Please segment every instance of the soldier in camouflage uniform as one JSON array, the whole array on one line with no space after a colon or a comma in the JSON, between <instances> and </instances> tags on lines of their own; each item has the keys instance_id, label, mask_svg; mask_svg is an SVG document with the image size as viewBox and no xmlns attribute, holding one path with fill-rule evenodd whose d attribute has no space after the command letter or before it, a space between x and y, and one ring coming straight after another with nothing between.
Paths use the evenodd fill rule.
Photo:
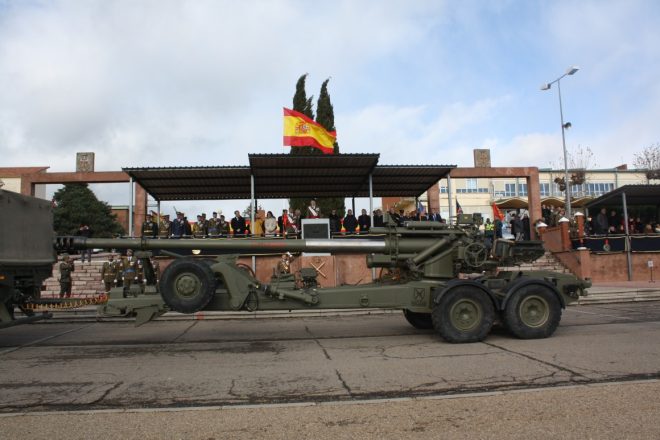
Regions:
<instances>
[{"instance_id":1,"label":"soldier in camouflage uniform","mask_svg":"<svg viewBox=\"0 0 660 440\"><path fill-rule=\"evenodd\" d=\"M218 227L219 223L219 219L217 216L217 212L213 212L213 214L212 218L208 220L207 227L209 236L213 237L217 237L219 235L219 231Z\"/></svg>"},{"instance_id":2,"label":"soldier in camouflage uniform","mask_svg":"<svg viewBox=\"0 0 660 440\"><path fill-rule=\"evenodd\" d=\"M118 271L119 273L119 266L118 262L114 260L114 255L110 254L107 261L103 263L102 271L101 273L105 288L105 292L108 293L115 284L116 286Z\"/></svg>"},{"instance_id":3,"label":"soldier in camouflage uniform","mask_svg":"<svg viewBox=\"0 0 660 440\"><path fill-rule=\"evenodd\" d=\"M70 259L69 255L65 254L62 261L59 266L60 276L60 298L67 297L67 298L71 297L72 289L72 272L74 272L75 268L73 263Z\"/></svg>"}]
</instances>

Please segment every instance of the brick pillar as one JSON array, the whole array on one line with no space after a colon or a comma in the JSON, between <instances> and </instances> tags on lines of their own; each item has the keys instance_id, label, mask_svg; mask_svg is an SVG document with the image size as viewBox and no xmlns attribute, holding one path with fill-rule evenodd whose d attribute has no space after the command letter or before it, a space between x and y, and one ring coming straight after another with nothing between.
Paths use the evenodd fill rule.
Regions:
<instances>
[{"instance_id":1,"label":"brick pillar","mask_svg":"<svg viewBox=\"0 0 660 440\"><path fill-rule=\"evenodd\" d=\"M140 237L142 233L142 223L146 220L147 208L147 194L144 188L135 182L135 197L134 218L133 231L135 237Z\"/></svg>"},{"instance_id":2,"label":"brick pillar","mask_svg":"<svg viewBox=\"0 0 660 440\"><path fill-rule=\"evenodd\" d=\"M584 226L585 218L583 214L579 212L575 214L575 217L578 229L578 238L580 243L580 247L584 247Z\"/></svg>"},{"instance_id":3,"label":"brick pillar","mask_svg":"<svg viewBox=\"0 0 660 440\"><path fill-rule=\"evenodd\" d=\"M428 212L431 213L435 210L440 211L440 202L439 200L440 196L439 183L436 183L427 190L428 206Z\"/></svg>"},{"instance_id":4,"label":"brick pillar","mask_svg":"<svg viewBox=\"0 0 660 440\"><path fill-rule=\"evenodd\" d=\"M535 236L534 225L542 218L540 191L539 173L537 168L530 168L528 176L526 177L528 200L528 208L530 223L530 236Z\"/></svg>"},{"instance_id":5,"label":"brick pillar","mask_svg":"<svg viewBox=\"0 0 660 440\"><path fill-rule=\"evenodd\" d=\"M591 262L590 258L591 254L589 249L579 249L578 252L579 269L579 273L577 273L578 277L583 278L591 278Z\"/></svg>"},{"instance_id":6,"label":"brick pillar","mask_svg":"<svg viewBox=\"0 0 660 440\"><path fill-rule=\"evenodd\" d=\"M561 239L562 251L567 251L571 249L571 243L569 233L569 224L570 224L569 220L564 217L558 221L559 223L561 231Z\"/></svg>"}]
</instances>

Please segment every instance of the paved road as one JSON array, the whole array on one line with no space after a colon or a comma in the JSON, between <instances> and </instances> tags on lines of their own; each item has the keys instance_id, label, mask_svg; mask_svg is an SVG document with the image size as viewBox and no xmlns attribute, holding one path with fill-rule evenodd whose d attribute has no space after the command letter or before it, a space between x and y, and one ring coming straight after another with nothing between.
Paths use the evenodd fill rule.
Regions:
<instances>
[{"instance_id":1,"label":"paved road","mask_svg":"<svg viewBox=\"0 0 660 440\"><path fill-rule=\"evenodd\" d=\"M455 345L445 343L432 332L412 329L399 314L324 318L154 322L136 329L129 323L35 324L0 330L0 412L118 408L160 407L348 400L419 396L654 378L660 378L660 302L572 307L565 311L561 326L551 339L527 341L514 339L498 328L482 343Z\"/></svg>"}]
</instances>

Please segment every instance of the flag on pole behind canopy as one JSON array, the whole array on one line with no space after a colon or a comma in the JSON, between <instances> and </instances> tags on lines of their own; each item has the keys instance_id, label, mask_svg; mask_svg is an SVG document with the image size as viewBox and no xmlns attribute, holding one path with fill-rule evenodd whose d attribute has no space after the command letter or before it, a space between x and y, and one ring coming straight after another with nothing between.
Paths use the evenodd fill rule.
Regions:
<instances>
[{"instance_id":1,"label":"flag on pole behind canopy","mask_svg":"<svg viewBox=\"0 0 660 440\"><path fill-rule=\"evenodd\" d=\"M310 146L320 150L325 154L334 154L334 145L337 136L335 131L329 132L325 128L302 113L292 110L284 108L284 127L283 146L302 147Z\"/></svg>"},{"instance_id":2,"label":"flag on pole behind canopy","mask_svg":"<svg viewBox=\"0 0 660 440\"><path fill-rule=\"evenodd\" d=\"M494 219L498 219L501 221L505 220L504 219L504 215L503 214L495 202L492 203L493 213Z\"/></svg>"},{"instance_id":3,"label":"flag on pole behind canopy","mask_svg":"<svg viewBox=\"0 0 660 440\"><path fill-rule=\"evenodd\" d=\"M459 203L457 197L456 199L456 211L457 215L463 214L463 211L461 205Z\"/></svg>"}]
</instances>

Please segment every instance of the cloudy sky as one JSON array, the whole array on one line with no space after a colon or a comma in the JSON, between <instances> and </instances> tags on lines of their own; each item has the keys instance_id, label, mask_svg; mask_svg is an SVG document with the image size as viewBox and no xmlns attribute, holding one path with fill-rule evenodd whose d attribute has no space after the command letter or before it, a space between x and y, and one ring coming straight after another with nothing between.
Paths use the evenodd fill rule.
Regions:
<instances>
[{"instance_id":1,"label":"cloudy sky","mask_svg":"<svg viewBox=\"0 0 660 440\"><path fill-rule=\"evenodd\" d=\"M557 90L540 91L540 84L556 79L572 64L581 71L561 81L565 120L574 125L567 133L567 148L590 147L600 168L632 162L634 153L660 140L660 3L654 0L590 1L391 1L387 0L318 2L300 1L135 1L0 1L0 166L50 166L51 171L73 171L77 151L95 151L97 171L140 166L247 165L247 153L283 153L281 107L290 106L297 77L308 72L307 94L317 96L321 81L331 77L329 86L342 153L381 153L381 164L443 164L472 165L472 148L491 148L494 166L522 165L546 167L561 161L561 136ZM115 204L127 203L126 188L95 188L101 197ZM190 210L222 208L228 212L236 202L188 205Z\"/></svg>"}]
</instances>

